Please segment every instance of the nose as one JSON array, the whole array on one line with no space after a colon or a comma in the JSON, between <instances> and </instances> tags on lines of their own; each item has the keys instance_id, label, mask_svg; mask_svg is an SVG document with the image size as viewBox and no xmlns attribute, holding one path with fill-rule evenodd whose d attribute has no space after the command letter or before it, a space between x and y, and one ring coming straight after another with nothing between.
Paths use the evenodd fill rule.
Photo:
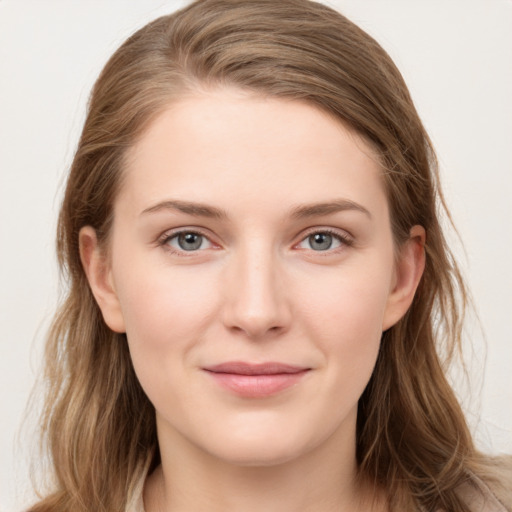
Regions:
<instances>
[{"instance_id":1,"label":"nose","mask_svg":"<svg viewBox=\"0 0 512 512\"><path fill-rule=\"evenodd\" d=\"M278 256L273 254L270 249L252 247L233 256L230 262L224 285L225 298L223 308L223 323L230 331L242 333L249 338L254 340L276 335L284 332L289 328L291 317L290 304L288 300Z\"/></svg>"}]
</instances>

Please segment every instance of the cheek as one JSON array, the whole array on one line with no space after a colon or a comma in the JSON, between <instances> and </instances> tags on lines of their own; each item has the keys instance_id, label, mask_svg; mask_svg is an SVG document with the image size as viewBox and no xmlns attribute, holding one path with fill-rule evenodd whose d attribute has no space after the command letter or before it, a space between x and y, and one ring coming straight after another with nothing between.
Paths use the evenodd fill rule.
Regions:
<instances>
[{"instance_id":1,"label":"cheek","mask_svg":"<svg viewBox=\"0 0 512 512\"><path fill-rule=\"evenodd\" d=\"M129 265L128 272L118 276L124 287L119 292L125 321L127 338L132 361L138 380L157 411L171 411L178 417L187 417L190 412L187 404L194 403L201 394L193 377L194 369L190 363L197 348L202 345L211 320L216 317L214 306L215 291L219 288L213 276L202 275L198 270L194 272L184 268L172 269L168 266L157 268L146 266Z\"/></svg>"},{"instance_id":2,"label":"cheek","mask_svg":"<svg viewBox=\"0 0 512 512\"><path fill-rule=\"evenodd\" d=\"M372 372L379 349L382 332L382 326L391 284L390 266L379 263L374 265L366 264L364 269L348 266L335 273L331 273L323 278L317 274L315 281L295 290L295 294L302 313L296 316L303 318L303 327L308 338L314 340L319 350L323 353L326 366L330 371L331 382L343 380L347 386L352 386L362 392Z\"/></svg>"},{"instance_id":3,"label":"cheek","mask_svg":"<svg viewBox=\"0 0 512 512\"><path fill-rule=\"evenodd\" d=\"M140 265L132 259L129 265L119 265L116 280L121 285L117 291L125 321L127 336L135 367L140 369L144 367L151 371L160 366L177 364L177 353L183 354L192 349L201 339L203 333L215 314L215 297L218 284L214 274L195 268L179 267L175 268L165 265Z\"/></svg>"},{"instance_id":4,"label":"cheek","mask_svg":"<svg viewBox=\"0 0 512 512\"><path fill-rule=\"evenodd\" d=\"M303 313L320 329L332 330L341 334L355 336L364 339L363 333L371 332L380 334L385 311L391 287L391 265L385 265L378 261L373 265L368 264L361 268L357 265L352 265L322 274L317 273L310 276L303 276L302 285L294 290L294 294L297 298L297 303L301 305Z\"/></svg>"}]
</instances>

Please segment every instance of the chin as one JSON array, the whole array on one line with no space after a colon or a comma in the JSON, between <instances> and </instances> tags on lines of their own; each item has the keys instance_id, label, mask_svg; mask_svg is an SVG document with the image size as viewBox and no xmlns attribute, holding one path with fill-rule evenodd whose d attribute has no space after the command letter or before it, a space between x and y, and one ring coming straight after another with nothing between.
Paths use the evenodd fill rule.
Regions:
<instances>
[{"instance_id":1,"label":"chin","mask_svg":"<svg viewBox=\"0 0 512 512\"><path fill-rule=\"evenodd\" d=\"M216 458L237 466L250 467L262 467L275 466L286 463L292 460L299 458L322 442L318 439L313 439L304 432L290 435L289 429L275 429L264 431L261 426L257 429L249 429L244 432L238 431L235 435L231 434L227 438L222 435L215 437L211 436L203 448ZM212 439L216 440L212 444ZM237 432L232 430L230 432Z\"/></svg>"},{"instance_id":2,"label":"chin","mask_svg":"<svg viewBox=\"0 0 512 512\"><path fill-rule=\"evenodd\" d=\"M241 443L229 447L229 450L216 450L210 454L218 458L229 464L244 467L269 467L284 464L299 457L306 451L299 448L288 447L286 450L281 446L265 443L253 443L251 447Z\"/></svg>"}]
</instances>

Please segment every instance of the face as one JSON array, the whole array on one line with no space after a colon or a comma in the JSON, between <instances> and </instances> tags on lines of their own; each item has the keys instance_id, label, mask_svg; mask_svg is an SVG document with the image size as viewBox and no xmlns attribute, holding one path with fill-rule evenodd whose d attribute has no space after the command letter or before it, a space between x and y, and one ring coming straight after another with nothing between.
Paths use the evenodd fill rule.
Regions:
<instances>
[{"instance_id":1,"label":"face","mask_svg":"<svg viewBox=\"0 0 512 512\"><path fill-rule=\"evenodd\" d=\"M249 95L236 90L222 89L185 98L160 114L129 153L122 188L116 200L108 261L102 268L92 233L81 233L82 256L94 292L109 326L116 331L126 332L133 363L141 384L156 409L160 443L186 444L220 459L246 465L273 464L297 457L331 443L354 449L357 402L371 376L383 331L397 321L408 308L417 279L406 272L415 265L398 266L390 225L388 206L377 160L365 143L339 123L308 104Z\"/></svg>"}]
</instances>

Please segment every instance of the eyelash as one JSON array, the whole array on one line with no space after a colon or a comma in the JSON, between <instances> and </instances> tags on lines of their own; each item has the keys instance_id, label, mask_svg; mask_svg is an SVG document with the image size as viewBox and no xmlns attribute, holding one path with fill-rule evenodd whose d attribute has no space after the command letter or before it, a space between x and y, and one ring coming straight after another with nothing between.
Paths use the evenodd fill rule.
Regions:
<instances>
[{"instance_id":1,"label":"eyelash","mask_svg":"<svg viewBox=\"0 0 512 512\"><path fill-rule=\"evenodd\" d=\"M340 242L341 246L337 248L332 249L328 249L324 251L316 251L313 249L308 249L311 251L320 256L327 256L338 253L348 247L350 247L354 244L354 240L349 234L341 232L328 228L313 228L302 237L298 244L295 244L294 247L300 244L306 240L310 237L316 234L327 234L331 236Z\"/></svg>"},{"instance_id":2,"label":"eyelash","mask_svg":"<svg viewBox=\"0 0 512 512\"><path fill-rule=\"evenodd\" d=\"M334 254L345 248L353 245L354 241L352 237L346 233L342 233L328 228L315 228L306 233L297 244L294 245L294 248L301 244L310 237L316 234L328 234L341 243L341 247L333 249L328 249L324 251L316 251L313 249L308 249L311 251L320 256L326 256ZM196 250L189 251L183 250L177 250L170 246L169 242L173 239L183 234L192 234L200 236L206 239L212 244L216 245L206 234L196 229L181 229L177 231L167 232L160 236L157 244L172 254L182 257L191 257L196 253L202 251Z\"/></svg>"},{"instance_id":3,"label":"eyelash","mask_svg":"<svg viewBox=\"0 0 512 512\"><path fill-rule=\"evenodd\" d=\"M206 234L196 229L181 229L177 231L165 232L158 240L158 245L167 251L174 255L182 257L189 257L200 251L195 251L177 250L169 245L169 242L173 239L183 234L192 234L200 236L208 240L210 243L215 245Z\"/></svg>"}]
</instances>

